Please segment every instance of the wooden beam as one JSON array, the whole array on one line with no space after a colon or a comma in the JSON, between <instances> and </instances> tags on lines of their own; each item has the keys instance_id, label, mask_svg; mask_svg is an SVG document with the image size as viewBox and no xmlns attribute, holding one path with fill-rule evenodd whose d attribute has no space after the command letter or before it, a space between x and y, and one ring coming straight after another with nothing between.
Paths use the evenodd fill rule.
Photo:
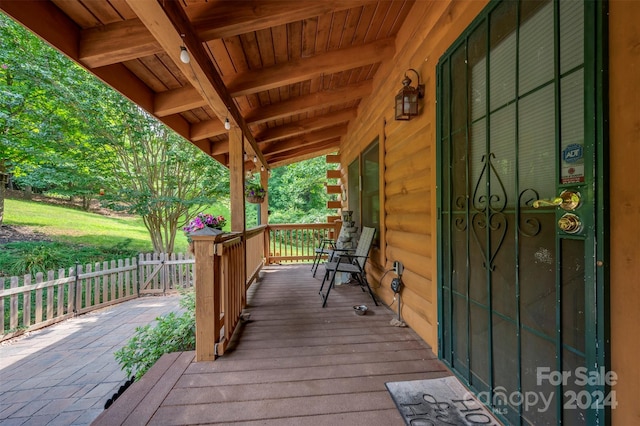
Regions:
<instances>
[{"instance_id":1,"label":"wooden beam","mask_svg":"<svg viewBox=\"0 0 640 426\"><path fill-rule=\"evenodd\" d=\"M294 138L289 139L276 142L265 143L261 143L260 148L266 158L271 155L328 140L338 138L347 134L347 125L329 127L313 132L306 133ZM209 145L209 154L214 155L225 154L229 152L229 141L221 141Z\"/></svg>"},{"instance_id":2,"label":"wooden beam","mask_svg":"<svg viewBox=\"0 0 640 426\"><path fill-rule=\"evenodd\" d=\"M281 87L314 78L380 62L385 59L393 57L395 53L395 42L393 38L387 38L363 45L350 47L295 60L265 68L242 73L229 78L227 82L228 89L233 97L244 96Z\"/></svg>"},{"instance_id":3,"label":"wooden beam","mask_svg":"<svg viewBox=\"0 0 640 426\"><path fill-rule=\"evenodd\" d=\"M18 1L12 0L0 0L0 9L51 45L75 61L78 61L78 54L81 29L57 7L51 1L31 0Z\"/></svg>"},{"instance_id":4,"label":"wooden beam","mask_svg":"<svg viewBox=\"0 0 640 426\"><path fill-rule=\"evenodd\" d=\"M214 120L210 120L192 124L191 129L190 140L195 142L200 140L221 135L228 132L224 127L224 123L216 119L212 119ZM227 150L223 152L228 152L228 148Z\"/></svg>"},{"instance_id":5,"label":"wooden beam","mask_svg":"<svg viewBox=\"0 0 640 426\"><path fill-rule=\"evenodd\" d=\"M177 89L171 90L159 93L155 96L154 103L154 115L161 117L186 111L197 108L203 107L207 105L206 101L198 91L192 87L185 87Z\"/></svg>"},{"instance_id":6,"label":"wooden beam","mask_svg":"<svg viewBox=\"0 0 640 426\"><path fill-rule=\"evenodd\" d=\"M327 155L326 159L326 163L331 164L340 164L341 159L339 154L335 154L337 155Z\"/></svg>"},{"instance_id":7,"label":"wooden beam","mask_svg":"<svg viewBox=\"0 0 640 426\"><path fill-rule=\"evenodd\" d=\"M230 37L302 20L308 18L377 2L370 0L358 0L288 1L264 1L246 0L239 2L217 2L214 7L206 3L190 3L188 9L189 15L194 23L194 27L202 40L209 40Z\"/></svg>"},{"instance_id":8,"label":"wooden beam","mask_svg":"<svg viewBox=\"0 0 640 426\"><path fill-rule=\"evenodd\" d=\"M287 151L267 156L269 162L274 167L284 161L294 159L289 163L293 162L302 161L302 159L311 158L318 156L320 152L330 152L335 151L339 148L340 142L340 138L336 138L331 140L320 142L316 144L300 147Z\"/></svg>"},{"instance_id":9,"label":"wooden beam","mask_svg":"<svg viewBox=\"0 0 640 426\"><path fill-rule=\"evenodd\" d=\"M328 185L327 184L326 189L327 194L340 194L342 193L342 189L341 185Z\"/></svg>"},{"instance_id":10,"label":"wooden beam","mask_svg":"<svg viewBox=\"0 0 640 426\"><path fill-rule=\"evenodd\" d=\"M138 18L112 23L83 30L80 37L79 60L90 68L94 68L156 54L163 52L162 47Z\"/></svg>"},{"instance_id":11,"label":"wooden beam","mask_svg":"<svg viewBox=\"0 0 640 426\"><path fill-rule=\"evenodd\" d=\"M330 209L337 209L342 208L342 203L341 201L329 200L331 201L327 201L327 208Z\"/></svg>"},{"instance_id":12,"label":"wooden beam","mask_svg":"<svg viewBox=\"0 0 640 426\"><path fill-rule=\"evenodd\" d=\"M326 175L327 179L341 179L342 175L341 172L342 171L338 169L336 170L328 170L326 171Z\"/></svg>"},{"instance_id":13,"label":"wooden beam","mask_svg":"<svg viewBox=\"0 0 640 426\"><path fill-rule=\"evenodd\" d=\"M211 155L211 142L208 140L201 140L196 142L192 142L192 143L207 155Z\"/></svg>"},{"instance_id":14,"label":"wooden beam","mask_svg":"<svg viewBox=\"0 0 640 426\"><path fill-rule=\"evenodd\" d=\"M275 168L284 166L298 162L318 157L324 155L330 154L337 151L337 147L333 146L328 146L324 148L319 148L312 152L284 158L278 158L270 159L270 164L272 168Z\"/></svg>"},{"instance_id":15,"label":"wooden beam","mask_svg":"<svg viewBox=\"0 0 640 426\"><path fill-rule=\"evenodd\" d=\"M264 155L270 155L298 148L299 147L310 145L331 139L338 138L345 135L347 132L347 125L340 125L305 134L304 134L299 137L271 143L263 149Z\"/></svg>"},{"instance_id":16,"label":"wooden beam","mask_svg":"<svg viewBox=\"0 0 640 426\"><path fill-rule=\"evenodd\" d=\"M358 111L354 108L335 111L328 114L294 122L273 128L268 128L256 135L256 139L259 144L276 140L283 139L305 133L331 126L348 121L356 117Z\"/></svg>"},{"instance_id":17,"label":"wooden beam","mask_svg":"<svg viewBox=\"0 0 640 426\"><path fill-rule=\"evenodd\" d=\"M251 124L260 124L269 121L288 117L294 114L300 114L328 107L334 105L342 104L368 96L372 90L372 80L366 80L366 81L332 90L318 92L311 94L298 97L253 110L245 115L247 122Z\"/></svg>"},{"instance_id":18,"label":"wooden beam","mask_svg":"<svg viewBox=\"0 0 640 426\"><path fill-rule=\"evenodd\" d=\"M232 124L240 128L263 166L268 167L267 163L259 149L248 126L229 93L220 75L210 60L207 52L202 43L193 30L189 21L180 3L173 1L159 3L155 0L125 0L128 5L150 31L166 53L195 88L199 88L199 92L221 121L228 117ZM180 60L181 45L186 47L192 60L186 65Z\"/></svg>"}]
</instances>

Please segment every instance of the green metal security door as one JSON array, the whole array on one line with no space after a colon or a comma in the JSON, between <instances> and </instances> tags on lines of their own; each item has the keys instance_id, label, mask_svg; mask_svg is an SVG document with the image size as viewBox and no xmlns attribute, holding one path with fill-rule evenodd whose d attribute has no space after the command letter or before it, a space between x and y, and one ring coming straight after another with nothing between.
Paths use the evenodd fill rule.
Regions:
<instances>
[{"instance_id":1,"label":"green metal security door","mask_svg":"<svg viewBox=\"0 0 640 426\"><path fill-rule=\"evenodd\" d=\"M603 421L606 385L585 378L603 364L601 310L598 304L596 253L596 155L598 147L595 115L595 38L596 6L592 1L494 1L442 58L438 66L438 101L440 217L440 264L439 355L507 424L597 424Z\"/></svg>"}]
</instances>

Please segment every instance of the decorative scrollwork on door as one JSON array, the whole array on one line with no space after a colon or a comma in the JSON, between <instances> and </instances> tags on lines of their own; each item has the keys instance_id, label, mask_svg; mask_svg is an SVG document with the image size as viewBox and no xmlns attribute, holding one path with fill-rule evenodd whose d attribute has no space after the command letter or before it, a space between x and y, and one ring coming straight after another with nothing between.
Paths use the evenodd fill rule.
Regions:
<instances>
[{"instance_id":1,"label":"decorative scrollwork on door","mask_svg":"<svg viewBox=\"0 0 640 426\"><path fill-rule=\"evenodd\" d=\"M523 208L527 208L533 209L533 201L540 199L539 193L535 190L531 188L528 188L520 192L518 199L518 204L520 207L520 216L517 222L518 230L521 235L528 237L533 237L539 234L541 230L541 223L539 219L535 217L529 217L523 218L522 212Z\"/></svg>"},{"instance_id":2,"label":"decorative scrollwork on door","mask_svg":"<svg viewBox=\"0 0 640 426\"><path fill-rule=\"evenodd\" d=\"M456 229L461 232L466 231L467 227L466 218L466 213L462 216L459 216L454 219L453 223ZM466 212L467 207L467 199L466 195L462 195L455 198L455 206L458 211Z\"/></svg>"},{"instance_id":3,"label":"decorative scrollwork on door","mask_svg":"<svg viewBox=\"0 0 640 426\"><path fill-rule=\"evenodd\" d=\"M492 161L496 157L494 153L490 153L481 157L483 165L480 175L475 185L472 200L473 213L470 221L473 232L474 238L484 258L483 267L491 271L495 270L494 261L506 237L508 226L507 218L504 212L507 206L507 195L505 187ZM490 235L497 235L497 244L491 244L492 239ZM486 183L484 187L491 190L489 194L487 190L482 191L482 182ZM487 241L483 244L483 234L487 236Z\"/></svg>"}]
</instances>

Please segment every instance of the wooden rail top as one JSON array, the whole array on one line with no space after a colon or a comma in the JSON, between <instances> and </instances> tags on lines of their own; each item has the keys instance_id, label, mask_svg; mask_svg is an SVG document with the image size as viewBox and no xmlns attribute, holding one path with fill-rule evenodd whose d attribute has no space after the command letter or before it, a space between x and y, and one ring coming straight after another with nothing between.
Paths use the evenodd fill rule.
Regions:
<instances>
[{"instance_id":1,"label":"wooden rail top","mask_svg":"<svg viewBox=\"0 0 640 426\"><path fill-rule=\"evenodd\" d=\"M331 228L335 227L335 223L315 223L311 224L270 224L268 225L270 229L324 229Z\"/></svg>"},{"instance_id":2,"label":"wooden rail top","mask_svg":"<svg viewBox=\"0 0 640 426\"><path fill-rule=\"evenodd\" d=\"M268 225L264 224L263 225L259 225L250 229L246 230L245 235L247 239L251 238L264 232Z\"/></svg>"}]
</instances>

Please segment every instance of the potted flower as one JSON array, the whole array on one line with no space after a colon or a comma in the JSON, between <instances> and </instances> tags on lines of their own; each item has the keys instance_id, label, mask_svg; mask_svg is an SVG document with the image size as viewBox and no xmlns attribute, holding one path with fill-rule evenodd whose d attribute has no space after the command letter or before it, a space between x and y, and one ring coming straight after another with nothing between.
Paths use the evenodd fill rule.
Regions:
<instances>
[{"instance_id":1,"label":"potted flower","mask_svg":"<svg viewBox=\"0 0 640 426\"><path fill-rule=\"evenodd\" d=\"M261 186L259 182L255 181L247 181L245 184L245 196L247 201L251 203L262 203L267 191Z\"/></svg>"},{"instance_id":2,"label":"potted flower","mask_svg":"<svg viewBox=\"0 0 640 426\"><path fill-rule=\"evenodd\" d=\"M222 228L226 223L226 219L222 216L215 216L211 214L200 212L183 228L183 230L187 236L188 241L191 242L190 235L217 235L222 233Z\"/></svg>"}]
</instances>

